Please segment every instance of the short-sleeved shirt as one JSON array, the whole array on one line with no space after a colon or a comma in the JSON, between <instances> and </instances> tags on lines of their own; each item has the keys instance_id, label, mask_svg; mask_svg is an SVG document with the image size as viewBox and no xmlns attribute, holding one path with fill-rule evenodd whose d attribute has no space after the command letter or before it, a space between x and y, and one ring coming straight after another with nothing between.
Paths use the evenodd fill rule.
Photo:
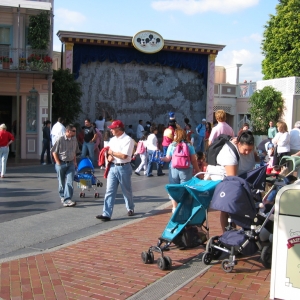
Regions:
<instances>
[{"instance_id":1,"label":"short-sleeved shirt","mask_svg":"<svg viewBox=\"0 0 300 300\"><path fill-rule=\"evenodd\" d=\"M87 143L89 143L93 138L96 133L96 132L93 126L87 127L88 126L84 126L83 131L84 129L84 141Z\"/></svg>"},{"instance_id":2,"label":"short-sleeved shirt","mask_svg":"<svg viewBox=\"0 0 300 300\"><path fill-rule=\"evenodd\" d=\"M226 175L225 165L226 166L231 166L238 165L238 174L236 175L240 175L245 173L253 169L255 165L255 162L254 151L252 151L247 155L240 155L240 158L238 162L238 160L235 153L234 152L227 144L225 144L217 156L217 166L208 165L207 172L212 173L214 174L214 175L209 176L214 180L223 179L223 178L219 176L215 176L215 175L216 174L220 174L221 176ZM238 152L239 153L238 149L234 143L232 143L236 148Z\"/></svg>"},{"instance_id":3,"label":"short-sleeved shirt","mask_svg":"<svg viewBox=\"0 0 300 300\"><path fill-rule=\"evenodd\" d=\"M101 120L96 120L95 122L96 126L100 131L104 131L105 119L104 118Z\"/></svg>"},{"instance_id":4,"label":"short-sleeved shirt","mask_svg":"<svg viewBox=\"0 0 300 300\"><path fill-rule=\"evenodd\" d=\"M139 139L144 135L143 131L144 133L144 127L140 124L138 124L136 133L137 139Z\"/></svg>"},{"instance_id":5,"label":"short-sleeved shirt","mask_svg":"<svg viewBox=\"0 0 300 300\"><path fill-rule=\"evenodd\" d=\"M298 150L299 152L300 148L300 129L296 128L295 128L290 131L290 149Z\"/></svg>"},{"instance_id":6,"label":"short-sleeved shirt","mask_svg":"<svg viewBox=\"0 0 300 300\"><path fill-rule=\"evenodd\" d=\"M80 151L78 145L78 143L76 137L68 138L67 138L65 134L57 139L54 145L51 149L51 153L57 153L61 161L73 161L77 153L81 152Z\"/></svg>"},{"instance_id":7,"label":"short-sleeved shirt","mask_svg":"<svg viewBox=\"0 0 300 300\"><path fill-rule=\"evenodd\" d=\"M147 141L147 150L154 151L158 149L158 141L157 136L153 133L149 135L148 134Z\"/></svg>"},{"instance_id":8,"label":"short-sleeved shirt","mask_svg":"<svg viewBox=\"0 0 300 300\"><path fill-rule=\"evenodd\" d=\"M268 138L272 138L270 139L274 138L277 133L277 128L275 127L269 127L268 130Z\"/></svg>"},{"instance_id":9,"label":"short-sleeved shirt","mask_svg":"<svg viewBox=\"0 0 300 300\"><path fill-rule=\"evenodd\" d=\"M196 128L196 132L200 135L198 136L205 137L206 129L206 125L202 123L200 123Z\"/></svg>"},{"instance_id":10,"label":"short-sleeved shirt","mask_svg":"<svg viewBox=\"0 0 300 300\"><path fill-rule=\"evenodd\" d=\"M166 156L171 156L172 158L172 156L177 145L177 144L178 143L174 142L170 144L167 149ZM190 155L194 155L195 154L195 150L194 146L190 145L192 144L187 143L189 150ZM190 168L193 168L192 164L190 164ZM170 161L170 167L172 162L173 161Z\"/></svg>"},{"instance_id":11,"label":"short-sleeved shirt","mask_svg":"<svg viewBox=\"0 0 300 300\"><path fill-rule=\"evenodd\" d=\"M234 132L232 128L225 122L218 122L218 124L214 127L212 129L211 133L209 137L209 141L212 142L220 135L223 134L229 135L233 137L234 137Z\"/></svg>"},{"instance_id":12,"label":"short-sleeved shirt","mask_svg":"<svg viewBox=\"0 0 300 300\"><path fill-rule=\"evenodd\" d=\"M122 134L122 135L118 137L114 136L114 137L110 139L108 145L113 152L119 152L125 155L127 155L127 159L122 159L114 157L114 159L113 163L125 163L130 162L134 147L134 140L125 133Z\"/></svg>"}]
</instances>

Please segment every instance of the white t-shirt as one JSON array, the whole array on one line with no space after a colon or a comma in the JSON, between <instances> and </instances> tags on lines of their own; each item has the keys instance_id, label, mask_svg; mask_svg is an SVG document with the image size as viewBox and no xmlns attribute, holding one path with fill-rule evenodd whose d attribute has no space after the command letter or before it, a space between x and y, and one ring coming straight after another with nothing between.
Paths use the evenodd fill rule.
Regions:
<instances>
[{"instance_id":1,"label":"white t-shirt","mask_svg":"<svg viewBox=\"0 0 300 300\"><path fill-rule=\"evenodd\" d=\"M140 139L144 134L143 135L144 129L144 127L140 124L138 124L136 133L137 139Z\"/></svg>"},{"instance_id":2,"label":"white t-shirt","mask_svg":"<svg viewBox=\"0 0 300 300\"><path fill-rule=\"evenodd\" d=\"M96 126L99 130L104 131L105 119L104 118L101 120L96 120L95 122Z\"/></svg>"},{"instance_id":3,"label":"white t-shirt","mask_svg":"<svg viewBox=\"0 0 300 300\"><path fill-rule=\"evenodd\" d=\"M113 163L123 163L130 162L133 151L134 145L134 140L125 133L124 133L119 137L113 136L115 137L111 138L108 144L108 145L113 152L119 152L128 156L127 157L126 159L120 159L115 157Z\"/></svg>"},{"instance_id":4,"label":"white t-shirt","mask_svg":"<svg viewBox=\"0 0 300 300\"><path fill-rule=\"evenodd\" d=\"M207 170L208 174L209 173L215 174L210 176L212 180L216 180L223 179L223 176L227 174L226 173L225 166L231 166L238 165L238 174L236 175L240 175L253 169L255 165L255 162L254 151L252 151L247 155L243 155L239 154L240 156L239 162L233 150L226 144L225 144L217 156L217 166L208 165ZM236 148L238 152L239 153L238 149L235 144L233 144ZM221 175L216 175L219 174Z\"/></svg>"},{"instance_id":5,"label":"white t-shirt","mask_svg":"<svg viewBox=\"0 0 300 300\"><path fill-rule=\"evenodd\" d=\"M56 141L59 137L64 135L66 131L66 129L64 125L62 123L58 122L54 124L51 131L51 137L52 145L54 145Z\"/></svg>"},{"instance_id":6,"label":"white t-shirt","mask_svg":"<svg viewBox=\"0 0 300 300\"><path fill-rule=\"evenodd\" d=\"M157 144L158 146L158 141L156 135L154 133L150 134L147 138L147 150L151 150L154 151L158 149Z\"/></svg>"}]
</instances>

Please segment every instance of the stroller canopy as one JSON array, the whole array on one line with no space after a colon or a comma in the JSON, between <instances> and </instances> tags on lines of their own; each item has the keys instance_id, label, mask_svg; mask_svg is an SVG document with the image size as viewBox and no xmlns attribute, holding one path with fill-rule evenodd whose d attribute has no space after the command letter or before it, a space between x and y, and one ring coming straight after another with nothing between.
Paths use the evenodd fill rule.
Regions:
<instances>
[{"instance_id":1,"label":"stroller canopy","mask_svg":"<svg viewBox=\"0 0 300 300\"><path fill-rule=\"evenodd\" d=\"M86 169L91 171L95 170L94 169L93 165L90 159L88 158L83 158L78 165L78 172L80 172Z\"/></svg>"},{"instance_id":2,"label":"stroller canopy","mask_svg":"<svg viewBox=\"0 0 300 300\"><path fill-rule=\"evenodd\" d=\"M266 174L267 165L265 165L250 171L239 176L240 177L246 180L248 184L249 184L251 189L265 190Z\"/></svg>"},{"instance_id":3,"label":"stroller canopy","mask_svg":"<svg viewBox=\"0 0 300 300\"><path fill-rule=\"evenodd\" d=\"M170 184L166 185L166 189L168 193L177 203L181 203L191 195L194 199L206 209L208 208L212 198L212 196L216 186L221 182L220 180L216 181L205 180L201 180L195 177L192 178L192 179L186 182L179 184Z\"/></svg>"},{"instance_id":4,"label":"stroller canopy","mask_svg":"<svg viewBox=\"0 0 300 300\"><path fill-rule=\"evenodd\" d=\"M210 207L217 210L229 213L232 220L238 225L244 228L249 228L253 221L256 214L256 210L255 205L249 185L246 180L236 176L228 176L217 186L213 195Z\"/></svg>"}]
</instances>

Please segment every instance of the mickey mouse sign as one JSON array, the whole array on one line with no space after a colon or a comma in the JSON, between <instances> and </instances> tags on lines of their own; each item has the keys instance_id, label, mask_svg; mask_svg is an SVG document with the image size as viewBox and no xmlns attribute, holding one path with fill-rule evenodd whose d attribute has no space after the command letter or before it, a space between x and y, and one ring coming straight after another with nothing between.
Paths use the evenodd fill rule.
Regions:
<instances>
[{"instance_id":1,"label":"mickey mouse sign","mask_svg":"<svg viewBox=\"0 0 300 300\"><path fill-rule=\"evenodd\" d=\"M161 35L153 31L148 30L144 30L139 32L133 36L132 41L134 47L138 50L145 53L149 53L149 54L158 52L162 49L164 45L164 41Z\"/></svg>"}]
</instances>

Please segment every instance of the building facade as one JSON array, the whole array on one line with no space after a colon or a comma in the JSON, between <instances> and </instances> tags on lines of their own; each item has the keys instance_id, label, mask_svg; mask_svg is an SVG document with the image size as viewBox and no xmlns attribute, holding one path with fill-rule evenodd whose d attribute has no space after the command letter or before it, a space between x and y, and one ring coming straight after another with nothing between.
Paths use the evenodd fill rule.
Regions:
<instances>
[{"instance_id":1,"label":"building facade","mask_svg":"<svg viewBox=\"0 0 300 300\"><path fill-rule=\"evenodd\" d=\"M31 159L40 157L42 143L42 129L43 121L51 117L49 113L51 110L52 86L52 30L53 26L52 9L52 1L0 0L0 123L5 123L10 131L16 136L16 140L11 149L16 155L16 159ZM48 49L44 50L32 49L28 42L28 29L30 16L36 16L42 12L48 12L49 16L50 28L49 34L50 38Z\"/></svg>"}]
</instances>

